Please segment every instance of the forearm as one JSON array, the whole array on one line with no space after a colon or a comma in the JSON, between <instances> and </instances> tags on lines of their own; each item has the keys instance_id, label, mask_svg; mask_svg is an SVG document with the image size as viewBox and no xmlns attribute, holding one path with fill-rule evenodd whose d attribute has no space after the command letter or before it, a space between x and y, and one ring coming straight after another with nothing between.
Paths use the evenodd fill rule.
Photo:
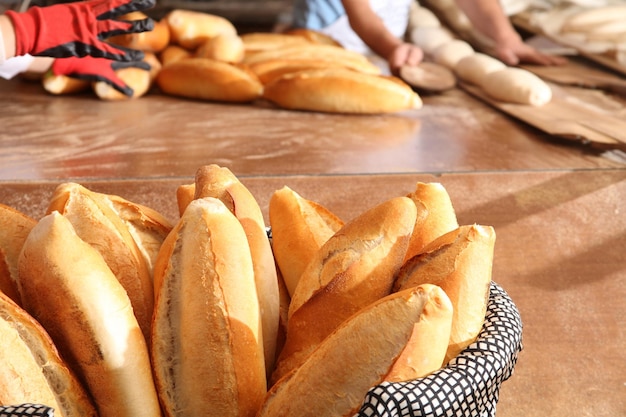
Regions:
<instances>
[{"instance_id":1,"label":"forearm","mask_svg":"<svg viewBox=\"0 0 626 417\"><path fill-rule=\"evenodd\" d=\"M403 42L388 31L379 16L377 16L371 8L368 0L342 0L351 27L354 31L371 50L385 59Z\"/></svg>"},{"instance_id":2,"label":"forearm","mask_svg":"<svg viewBox=\"0 0 626 417\"><path fill-rule=\"evenodd\" d=\"M520 39L519 35L511 24L508 18L504 12L498 0L455 0L461 10L465 13L476 29L488 37L496 43L508 43L514 40Z\"/></svg>"},{"instance_id":3,"label":"forearm","mask_svg":"<svg viewBox=\"0 0 626 417\"><path fill-rule=\"evenodd\" d=\"M0 46L0 63L5 59L11 58L15 56L15 34L12 22L6 15L0 15L0 42L2 43ZM2 54L1 52L5 52Z\"/></svg>"}]
</instances>

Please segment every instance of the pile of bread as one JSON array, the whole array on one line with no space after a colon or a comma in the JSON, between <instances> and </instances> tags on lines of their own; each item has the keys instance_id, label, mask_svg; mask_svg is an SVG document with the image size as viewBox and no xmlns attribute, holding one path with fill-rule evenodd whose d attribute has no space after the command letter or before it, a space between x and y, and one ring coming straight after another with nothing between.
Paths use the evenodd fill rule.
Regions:
<instances>
[{"instance_id":1,"label":"pile of bread","mask_svg":"<svg viewBox=\"0 0 626 417\"><path fill-rule=\"evenodd\" d=\"M475 340L484 322L491 275L495 234L492 226L459 225L449 196L441 183L417 183L414 191L365 208L353 219L344 222L326 208L285 186L271 194L268 211L271 239L256 198L230 170L215 164L199 168L194 182L180 186L175 197L181 216L172 222L153 209L115 195L99 193L72 182L57 186L44 216L36 220L8 206L0 205L0 331L4 344L0 354L0 404L42 403L55 408L55 416L149 416L271 416L351 416L358 410L368 390L383 381L415 380L439 369Z\"/></svg>"},{"instance_id":2,"label":"pile of bread","mask_svg":"<svg viewBox=\"0 0 626 417\"><path fill-rule=\"evenodd\" d=\"M147 94L154 82L166 94L192 99L236 103L250 103L260 99L266 100L281 108L326 112L367 114L395 112L420 108L422 104L421 98L412 88L397 77L382 75L380 70L363 55L343 48L330 38L311 30L295 30L288 33L275 33L265 32L240 34L230 21L217 15L196 11L176 9L155 23L155 28L149 32L117 36L109 39L112 43L145 52L151 71L129 68L117 70L117 75L134 89L134 98ZM54 94L73 92L90 87L89 83L64 77L48 75L43 81L45 90ZM94 89L99 98L107 100L128 98L103 82L98 82ZM130 20L147 18L142 12L135 12L122 18Z\"/></svg>"},{"instance_id":3,"label":"pile of bread","mask_svg":"<svg viewBox=\"0 0 626 417\"><path fill-rule=\"evenodd\" d=\"M427 58L452 70L460 81L476 86L491 98L502 102L536 106L542 106L552 101L552 90L548 84L538 76L523 68L509 66L494 57L475 50L470 43L457 37L445 26L441 22L438 16L428 8L414 4L411 15L408 35L411 41L423 50ZM454 22L446 22L462 34L465 29L472 34L471 38L478 37L479 33L473 29L467 18L454 4L442 11ZM443 8L447 2L441 2L437 1L438 7ZM481 39L477 39L477 43L481 44ZM487 44L483 39L482 44Z\"/></svg>"}]
</instances>

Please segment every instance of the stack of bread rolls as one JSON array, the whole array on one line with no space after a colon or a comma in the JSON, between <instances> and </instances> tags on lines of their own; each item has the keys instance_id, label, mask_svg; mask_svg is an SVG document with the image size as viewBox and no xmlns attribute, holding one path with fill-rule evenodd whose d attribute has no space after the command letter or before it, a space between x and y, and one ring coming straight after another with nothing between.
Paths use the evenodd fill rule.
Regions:
<instances>
[{"instance_id":1,"label":"stack of bread rolls","mask_svg":"<svg viewBox=\"0 0 626 417\"><path fill-rule=\"evenodd\" d=\"M178 187L175 197L181 215L172 223L154 210L118 196L96 192L74 183L61 183L53 193L45 216L35 220L9 207L0 206L0 224L17 226L0 230L0 272L11 272L3 276L0 297L0 332L15 347L0 356L0 369L12 371L0 376L0 404L35 402L57 407L62 416L351 416L359 409L369 388L380 383L413 380L437 371L475 340L484 321L495 239L493 227L478 225L459 225L449 195L440 183L417 183L414 190L368 207L353 219L343 220L322 205L285 186L272 194L267 213L272 234L269 238L264 217L255 197L229 169L215 165L200 166L193 182ZM53 382L63 380L63 389Z\"/></svg>"}]
</instances>

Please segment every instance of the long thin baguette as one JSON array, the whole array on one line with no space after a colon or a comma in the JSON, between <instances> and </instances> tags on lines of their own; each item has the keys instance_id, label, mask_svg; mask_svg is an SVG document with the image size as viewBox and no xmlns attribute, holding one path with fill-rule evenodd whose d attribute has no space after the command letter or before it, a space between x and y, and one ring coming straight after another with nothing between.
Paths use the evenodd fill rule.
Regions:
<instances>
[{"instance_id":1,"label":"long thin baguette","mask_svg":"<svg viewBox=\"0 0 626 417\"><path fill-rule=\"evenodd\" d=\"M68 219L54 211L41 219L28 236L19 258L19 284L25 308L49 333L62 356L85 384L93 398L100 417L150 417L161 416L153 380L148 350L146 342L133 311L129 297L98 251L79 237Z\"/></svg>"},{"instance_id":2,"label":"long thin baguette","mask_svg":"<svg viewBox=\"0 0 626 417\"><path fill-rule=\"evenodd\" d=\"M260 314L255 285L251 254L243 228L231 211L218 199L207 197L192 201L177 224L164 243L155 270L155 282L158 287L152 339L152 361L160 399L166 416L192 417L196 416L253 417L260 406L266 392L266 374L264 364Z\"/></svg>"},{"instance_id":3,"label":"long thin baguette","mask_svg":"<svg viewBox=\"0 0 626 417\"><path fill-rule=\"evenodd\" d=\"M274 382L302 364L308 355L345 320L365 306L389 294L397 271L402 263L416 216L416 208L412 201L405 197L397 197L379 204L347 223L324 244L311 260L301 277L291 300L289 311L286 341L271 380Z\"/></svg>"}]
</instances>

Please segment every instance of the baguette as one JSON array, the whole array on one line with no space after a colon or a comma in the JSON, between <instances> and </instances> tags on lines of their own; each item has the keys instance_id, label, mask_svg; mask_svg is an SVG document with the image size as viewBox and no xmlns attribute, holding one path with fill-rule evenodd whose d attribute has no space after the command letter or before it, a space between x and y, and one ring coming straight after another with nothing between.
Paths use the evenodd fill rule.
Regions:
<instances>
[{"instance_id":1,"label":"baguette","mask_svg":"<svg viewBox=\"0 0 626 417\"><path fill-rule=\"evenodd\" d=\"M285 34L293 36L298 36L302 37L307 40L314 43L334 46L341 47L341 44L336 40L330 36L322 32L310 29L302 28L295 28L286 31Z\"/></svg>"},{"instance_id":2,"label":"baguette","mask_svg":"<svg viewBox=\"0 0 626 417\"><path fill-rule=\"evenodd\" d=\"M436 285L442 288L451 300L454 310L450 340L445 359L445 364L455 357L475 340L483 325L487 306L491 277L495 239L495 231L491 226L469 225L460 227L439 237L425 248L423 252L407 261L398 272L394 290L398 291L426 283Z\"/></svg>"},{"instance_id":3,"label":"baguette","mask_svg":"<svg viewBox=\"0 0 626 417\"><path fill-rule=\"evenodd\" d=\"M170 31L169 24L164 20L154 20L154 28L148 31L118 35L107 38L108 42L127 48L149 52L157 53L163 50L170 42ZM120 20L131 21L148 19L147 15L139 11L135 11L119 17Z\"/></svg>"},{"instance_id":4,"label":"baguette","mask_svg":"<svg viewBox=\"0 0 626 417\"><path fill-rule=\"evenodd\" d=\"M159 58L163 67L171 63L183 59L188 58L193 56L192 52L180 46L176 45L170 44L164 50L159 53Z\"/></svg>"},{"instance_id":5,"label":"baguette","mask_svg":"<svg viewBox=\"0 0 626 417\"><path fill-rule=\"evenodd\" d=\"M239 63L244 59L245 49L242 39L236 34L220 34L207 40L198 47L195 52L195 56L230 63Z\"/></svg>"},{"instance_id":6,"label":"baguette","mask_svg":"<svg viewBox=\"0 0 626 417\"><path fill-rule=\"evenodd\" d=\"M245 233L241 224L219 199L208 197L192 201L162 247L155 272L155 281L158 287L152 339L152 360L158 392L166 416L221 416L253 417L260 406L266 392L266 384L259 305L256 295L252 260Z\"/></svg>"},{"instance_id":7,"label":"baguette","mask_svg":"<svg viewBox=\"0 0 626 417\"><path fill-rule=\"evenodd\" d=\"M189 184L183 184L176 188L176 198L179 216L182 216L186 208L190 202L194 200L195 190L195 183Z\"/></svg>"},{"instance_id":8,"label":"baguette","mask_svg":"<svg viewBox=\"0 0 626 417\"><path fill-rule=\"evenodd\" d=\"M163 19L168 25L170 30L171 42L189 50L194 50L207 40L221 34L236 34L237 31L234 25L227 19L223 17L198 11L176 9L169 12Z\"/></svg>"},{"instance_id":9,"label":"baguette","mask_svg":"<svg viewBox=\"0 0 626 417\"><path fill-rule=\"evenodd\" d=\"M280 305L277 272L272 250L266 231L262 212L255 198L251 193L228 168L221 167L217 165L208 165L198 168L195 179L195 199L210 197L216 198L222 201L234 215L241 224L245 233L252 258L255 286L261 313L262 335L266 369L269 377L274 366L280 309Z\"/></svg>"},{"instance_id":10,"label":"baguette","mask_svg":"<svg viewBox=\"0 0 626 417\"><path fill-rule=\"evenodd\" d=\"M284 75L265 85L262 97L285 109L336 113L371 114L396 112L421 108L422 102L418 94L408 85L395 77L388 77L363 73L341 68L331 68L296 72Z\"/></svg>"},{"instance_id":11,"label":"baguette","mask_svg":"<svg viewBox=\"0 0 626 417\"><path fill-rule=\"evenodd\" d=\"M68 219L56 210L42 218L32 230L25 242L19 260L19 285L25 309L46 329L68 365L81 378L94 400L100 417L144 416L149 417L161 416L151 370L148 349L127 294L98 251L79 237Z\"/></svg>"},{"instance_id":12,"label":"baguette","mask_svg":"<svg viewBox=\"0 0 626 417\"><path fill-rule=\"evenodd\" d=\"M294 294L299 279L308 264L325 242L344 225L343 221L326 208L315 202L304 198L290 188L286 186L272 193L269 204L269 217L272 230L272 246L275 259L284 280L290 296Z\"/></svg>"},{"instance_id":13,"label":"baguette","mask_svg":"<svg viewBox=\"0 0 626 417\"><path fill-rule=\"evenodd\" d=\"M149 339L154 300L153 284L150 270L141 251L127 226L117 213L111 206L110 202L102 194L93 192L76 183L62 183L55 189L47 210L48 214L56 211L69 220L79 237L98 251L122 286L126 291L131 301L134 313L146 339Z\"/></svg>"},{"instance_id":14,"label":"baguette","mask_svg":"<svg viewBox=\"0 0 626 417\"><path fill-rule=\"evenodd\" d=\"M286 341L271 379L274 382L301 365L309 354L333 331L345 320L365 306L389 294L393 285L395 275L402 263L416 216L416 207L407 197L398 197L379 204L347 223L320 248L301 275L290 303Z\"/></svg>"},{"instance_id":15,"label":"baguette","mask_svg":"<svg viewBox=\"0 0 626 417\"><path fill-rule=\"evenodd\" d=\"M18 287L18 262L19 254L28 235L37 222L36 220L13 208L0 203L0 291L6 295L17 304L21 306L22 303Z\"/></svg>"},{"instance_id":16,"label":"baguette","mask_svg":"<svg viewBox=\"0 0 626 417\"><path fill-rule=\"evenodd\" d=\"M442 235L459 227L455 211L450 198L444 186L439 183L427 183L417 182L415 190L407 195L416 205L418 209L418 218L411 237L405 258L406 261L418 254L431 242Z\"/></svg>"},{"instance_id":17,"label":"baguette","mask_svg":"<svg viewBox=\"0 0 626 417\"><path fill-rule=\"evenodd\" d=\"M70 77L66 75L54 75L50 70L41 77L42 86L45 91L53 95L61 95L76 94L90 90L92 83L88 80Z\"/></svg>"},{"instance_id":18,"label":"baguette","mask_svg":"<svg viewBox=\"0 0 626 417\"><path fill-rule=\"evenodd\" d=\"M36 320L4 294L0 293L0 336L4 344L0 352L0 405L32 403L44 404L55 409L57 417L97 417L97 412L85 388L59 355L55 345L46 331Z\"/></svg>"},{"instance_id":19,"label":"baguette","mask_svg":"<svg viewBox=\"0 0 626 417\"><path fill-rule=\"evenodd\" d=\"M132 95L128 96L122 93L105 81L97 81L92 84L93 91L99 99L107 101L114 101L134 99L144 96L149 90L152 85L153 77L153 73L149 70L133 67L115 69L115 75L133 90Z\"/></svg>"},{"instance_id":20,"label":"baguette","mask_svg":"<svg viewBox=\"0 0 626 417\"><path fill-rule=\"evenodd\" d=\"M302 365L278 381L269 392L257 417L349 417L356 414L370 388L384 381L398 359L406 351L408 342L412 339L421 339L426 345L432 334L437 334L439 322L430 322L426 317L432 315L450 315L449 304L443 291L417 287L387 296L367 306L349 318L327 337ZM441 358L446 344L425 349L423 354ZM439 306L437 301L430 302L429 296L434 293L443 303Z\"/></svg>"},{"instance_id":21,"label":"baguette","mask_svg":"<svg viewBox=\"0 0 626 417\"><path fill-rule=\"evenodd\" d=\"M351 69L359 72L362 66L361 64L354 65L354 62L319 58L301 58L297 59L283 58L276 58L262 61L250 65L250 70L255 73L264 85L277 78L285 74L306 70L325 69L338 68Z\"/></svg>"},{"instance_id":22,"label":"baguette","mask_svg":"<svg viewBox=\"0 0 626 417\"><path fill-rule=\"evenodd\" d=\"M240 35L243 43L246 55L249 57L258 52L276 49L280 49L293 46L304 45L311 43L306 38L283 33L267 32L251 32Z\"/></svg>"},{"instance_id":23,"label":"baguette","mask_svg":"<svg viewBox=\"0 0 626 417\"><path fill-rule=\"evenodd\" d=\"M230 102L250 102L260 97L264 88L256 75L241 67L206 58L189 58L176 61L164 66L157 77L156 81L161 90L167 94L195 99L204 100Z\"/></svg>"}]
</instances>

